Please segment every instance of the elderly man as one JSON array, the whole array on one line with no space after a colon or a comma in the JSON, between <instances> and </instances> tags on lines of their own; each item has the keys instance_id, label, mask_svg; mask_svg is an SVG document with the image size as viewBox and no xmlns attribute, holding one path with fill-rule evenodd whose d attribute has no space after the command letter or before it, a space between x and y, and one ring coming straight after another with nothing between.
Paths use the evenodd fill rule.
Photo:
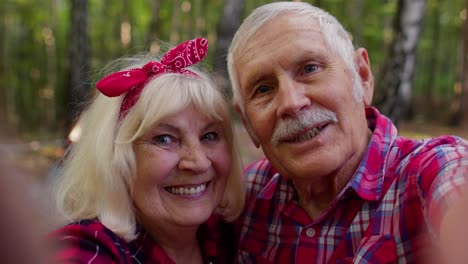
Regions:
<instances>
[{"instance_id":1,"label":"elderly man","mask_svg":"<svg viewBox=\"0 0 468 264\"><path fill-rule=\"evenodd\" d=\"M253 163L245 170L248 187L247 206L242 222L239 257L240 263L413 263L417 262L452 263L462 261L468 249L455 241L465 239L466 229L459 214L468 211L460 191L467 186L468 170L467 142L458 137L446 136L420 141L413 140L399 136L393 123L371 106L374 82L367 51L361 48L355 50L346 31L336 19L325 11L302 2L277 2L259 7L248 16L235 35L228 53L228 67L234 94L234 103L254 143L264 151L266 158Z\"/></svg>"}]
</instances>

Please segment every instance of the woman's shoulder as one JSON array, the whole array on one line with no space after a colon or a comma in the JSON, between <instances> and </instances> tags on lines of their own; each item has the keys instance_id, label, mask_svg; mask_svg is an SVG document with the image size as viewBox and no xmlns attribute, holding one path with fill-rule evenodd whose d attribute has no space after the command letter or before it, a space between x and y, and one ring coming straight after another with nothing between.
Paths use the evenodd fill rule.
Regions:
<instances>
[{"instance_id":1,"label":"woman's shoulder","mask_svg":"<svg viewBox=\"0 0 468 264\"><path fill-rule=\"evenodd\" d=\"M99 220L93 219L87 219L74 222L66 225L52 232L49 236L50 238L54 239L64 240L62 241L77 239L86 239L104 241L110 240L114 242L120 242L125 241L119 237L119 236L102 224Z\"/></svg>"},{"instance_id":2,"label":"woman's shoulder","mask_svg":"<svg viewBox=\"0 0 468 264\"><path fill-rule=\"evenodd\" d=\"M127 243L121 238L97 220L89 219L91 220L83 220L68 224L54 231L48 235L48 239L50 239L55 246L53 255L55 260L59 263L69 262L86 263L91 260L95 263L130 263L130 257Z\"/></svg>"}]
</instances>

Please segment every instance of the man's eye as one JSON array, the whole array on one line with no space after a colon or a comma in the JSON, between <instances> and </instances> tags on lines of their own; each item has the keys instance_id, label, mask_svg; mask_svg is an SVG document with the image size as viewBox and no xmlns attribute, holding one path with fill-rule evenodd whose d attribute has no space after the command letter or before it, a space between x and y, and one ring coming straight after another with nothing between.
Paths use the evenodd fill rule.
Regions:
<instances>
[{"instance_id":1,"label":"man's eye","mask_svg":"<svg viewBox=\"0 0 468 264\"><path fill-rule=\"evenodd\" d=\"M219 136L218 133L214 132L210 132L205 134L204 134L201 139L203 141L214 141L218 140Z\"/></svg>"},{"instance_id":2,"label":"man's eye","mask_svg":"<svg viewBox=\"0 0 468 264\"><path fill-rule=\"evenodd\" d=\"M266 85L261 85L256 89L256 93L264 94L265 93L269 92L271 89L271 87Z\"/></svg>"},{"instance_id":3,"label":"man's eye","mask_svg":"<svg viewBox=\"0 0 468 264\"><path fill-rule=\"evenodd\" d=\"M165 134L163 135L159 135L153 138L153 142L156 144L166 145L174 142L174 139L169 135Z\"/></svg>"},{"instance_id":4,"label":"man's eye","mask_svg":"<svg viewBox=\"0 0 468 264\"><path fill-rule=\"evenodd\" d=\"M306 65L303 70L303 72L307 74L307 73L311 73L316 71L318 68L318 66L317 65L309 64L310 65Z\"/></svg>"}]
</instances>

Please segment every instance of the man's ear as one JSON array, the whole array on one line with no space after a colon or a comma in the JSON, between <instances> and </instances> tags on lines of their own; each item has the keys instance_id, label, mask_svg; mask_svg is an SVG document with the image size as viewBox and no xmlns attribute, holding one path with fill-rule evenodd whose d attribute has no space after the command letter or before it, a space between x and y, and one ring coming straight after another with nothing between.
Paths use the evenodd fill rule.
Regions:
<instances>
[{"instance_id":1,"label":"man's ear","mask_svg":"<svg viewBox=\"0 0 468 264\"><path fill-rule=\"evenodd\" d=\"M248 133L250 138L255 146L259 149L260 145L258 139L255 134L251 125L248 119L245 117L243 112L237 103L234 103L234 107L236 111L239 115L240 116L244 127Z\"/></svg>"},{"instance_id":2,"label":"man's ear","mask_svg":"<svg viewBox=\"0 0 468 264\"><path fill-rule=\"evenodd\" d=\"M363 47L356 50L355 54L356 68L361 80L362 87L363 91L363 101L366 106L370 106L372 101L374 89L374 79L371 68L370 62L367 51Z\"/></svg>"}]
</instances>

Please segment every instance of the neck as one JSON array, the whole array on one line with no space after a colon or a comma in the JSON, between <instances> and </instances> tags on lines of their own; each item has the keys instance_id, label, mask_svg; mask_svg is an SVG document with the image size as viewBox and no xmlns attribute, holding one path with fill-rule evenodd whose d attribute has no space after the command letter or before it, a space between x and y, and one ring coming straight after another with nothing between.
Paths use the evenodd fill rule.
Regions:
<instances>
[{"instance_id":1,"label":"neck","mask_svg":"<svg viewBox=\"0 0 468 264\"><path fill-rule=\"evenodd\" d=\"M372 135L372 131L368 130L367 140L361 143L360 150L348 159L345 165L336 170L331 173L312 181L308 179L292 179L293 184L298 196L299 205L303 208L312 219L316 219L322 215L351 179L360 163L367 148L367 145Z\"/></svg>"},{"instance_id":2,"label":"neck","mask_svg":"<svg viewBox=\"0 0 468 264\"><path fill-rule=\"evenodd\" d=\"M199 243L195 238L195 242L188 243L182 244L177 244L183 242L178 239L174 239L176 240L161 242L163 241L158 241L164 250L168 255L175 263L181 264L188 263L186 264L193 263L203 263L203 255ZM173 242L178 241L180 242Z\"/></svg>"},{"instance_id":3,"label":"neck","mask_svg":"<svg viewBox=\"0 0 468 264\"><path fill-rule=\"evenodd\" d=\"M299 205L303 208L312 219L317 219L329 206L345 186L347 181L340 181L336 178L333 178L330 180L325 177L319 181L309 182L311 181L297 180L293 180L293 184L297 192Z\"/></svg>"}]
</instances>

